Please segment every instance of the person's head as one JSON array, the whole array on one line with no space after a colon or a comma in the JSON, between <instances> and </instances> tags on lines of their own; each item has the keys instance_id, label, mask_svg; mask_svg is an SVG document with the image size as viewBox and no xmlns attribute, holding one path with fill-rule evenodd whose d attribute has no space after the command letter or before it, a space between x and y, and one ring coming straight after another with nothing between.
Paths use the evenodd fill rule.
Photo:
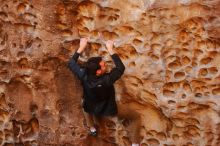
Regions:
<instances>
[{"instance_id":1,"label":"person's head","mask_svg":"<svg viewBox=\"0 0 220 146\"><path fill-rule=\"evenodd\" d=\"M90 57L86 63L86 68L88 72L88 74L99 76L105 73L106 73L106 65L105 61L103 61L101 57L91 57L91 59Z\"/></svg>"}]
</instances>

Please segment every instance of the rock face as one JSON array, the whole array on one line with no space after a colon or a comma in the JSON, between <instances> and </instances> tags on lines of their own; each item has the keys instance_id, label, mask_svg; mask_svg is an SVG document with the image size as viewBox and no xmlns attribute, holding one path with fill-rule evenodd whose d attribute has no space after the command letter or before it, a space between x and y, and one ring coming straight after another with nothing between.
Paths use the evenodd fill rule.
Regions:
<instances>
[{"instance_id":1,"label":"rock face","mask_svg":"<svg viewBox=\"0 0 220 146\"><path fill-rule=\"evenodd\" d=\"M4 146L46 146L52 145L73 146L77 145L86 146L110 146L114 145L125 146L130 145L127 130L128 122L115 118L111 118L100 121L100 135L97 139L87 136L87 131L81 107L82 88L78 79L70 71L67 67L67 62L78 47L80 37L90 37L90 43L88 48L80 58L82 63L92 56L101 55L111 68L113 64L110 57L105 49L104 40L115 40L115 50L120 56L126 66L125 74L116 84L117 100L131 107L140 113L142 118L141 134L143 146L220 146L220 0L140 0L136 1L130 0L95 0L91 1L71 0L0 0L0 128L0 144Z\"/></svg>"}]
</instances>

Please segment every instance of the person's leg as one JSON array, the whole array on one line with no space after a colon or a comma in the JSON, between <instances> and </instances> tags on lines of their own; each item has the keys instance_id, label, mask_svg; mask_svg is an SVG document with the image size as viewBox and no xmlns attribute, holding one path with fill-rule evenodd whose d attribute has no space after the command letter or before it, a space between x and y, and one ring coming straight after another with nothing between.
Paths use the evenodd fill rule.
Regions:
<instances>
[{"instance_id":1,"label":"person's leg","mask_svg":"<svg viewBox=\"0 0 220 146\"><path fill-rule=\"evenodd\" d=\"M127 105L119 104L117 104L118 110L118 116L119 118L123 118L127 119L131 121L129 128L129 135L134 146L136 144L138 145L140 142L140 135L141 119L140 114L134 110L130 109Z\"/></svg>"},{"instance_id":2,"label":"person's leg","mask_svg":"<svg viewBox=\"0 0 220 146\"><path fill-rule=\"evenodd\" d=\"M82 108L83 114L85 118L86 124L86 125L89 129L90 130L90 134L94 135L95 137L97 135L97 131L95 127L96 122L95 124L94 121L93 115L91 115L88 113L84 111L84 108ZM82 107L83 107L84 101L84 100L82 97L81 103Z\"/></svg>"},{"instance_id":3,"label":"person's leg","mask_svg":"<svg viewBox=\"0 0 220 146\"><path fill-rule=\"evenodd\" d=\"M83 112L86 122L87 127L91 127L94 126L93 116L87 113L83 110Z\"/></svg>"},{"instance_id":4,"label":"person's leg","mask_svg":"<svg viewBox=\"0 0 220 146\"><path fill-rule=\"evenodd\" d=\"M99 124L100 117L94 116L93 117L93 121L95 126L98 126Z\"/></svg>"},{"instance_id":5,"label":"person's leg","mask_svg":"<svg viewBox=\"0 0 220 146\"><path fill-rule=\"evenodd\" d=\"M83 112L86 122L87 127L89 128L90 132L91 135L96 136L97 134L97 130L96 130L94 122L93 115L91 115L87 113L83 110Z\"/></svg>"}]
</instances>

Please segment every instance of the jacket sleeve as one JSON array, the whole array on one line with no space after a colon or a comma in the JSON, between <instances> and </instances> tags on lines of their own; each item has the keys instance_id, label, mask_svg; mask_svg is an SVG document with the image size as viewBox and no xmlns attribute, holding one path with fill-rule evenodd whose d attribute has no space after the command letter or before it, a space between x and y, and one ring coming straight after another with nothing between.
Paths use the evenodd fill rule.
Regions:
<instances>
[{"instance_id":1,"label":"jacket sleeve","mask_svg":"<svg viewBox=\"0 0 220 146\"><path fill-rule=\"evenodd\" d=\"M123 75L125 68L125 67L121 60L117 54L114 54L111 56L114 62L116 67L112 69L110 73L105 76L105 81L107 85L111 85L116 81Z\"/></svg>"},{"instance_id":2,"label":"jacket sleeve","mask_svg":"<svg viewBox=\"0 0 220 146\"><path fill-rule=\"evenodd\" d=\"M78 63L77 65L77 61L78 59L80 54L76 52L75 53L69 61L68 64L69 69L76 75L77 75L77 76L81 81L85 73L85 69L84 71L82 68L81 69Z\"/></svg>"}]
</instances>

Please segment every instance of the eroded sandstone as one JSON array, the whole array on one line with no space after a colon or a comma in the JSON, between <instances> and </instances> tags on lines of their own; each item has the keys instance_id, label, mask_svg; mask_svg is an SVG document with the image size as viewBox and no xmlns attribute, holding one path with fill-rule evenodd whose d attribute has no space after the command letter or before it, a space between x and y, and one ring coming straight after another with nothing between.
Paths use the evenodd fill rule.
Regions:
<instances>
[{"instance_id":1,"label":"eroded sandstone","mask_svg":"<svg viewBox=\"0 0 220 146\"><path fill-rule=\"evenodd\" d=\"M112 118L100 121L100 136L96 139L87 136L87 131L81 109L82 88L78 79L67 69L67 62L73 53L78 47L80 37L90 37L90 43L87 49L80 58L80 62L85 62L90 56L102 55L110 67L114 65L105 49L104 41L111 39L115 41L115 50L122 59L126 67L125 74L116 84L118 102L126 104L141 113L142 123L141 129L142 145L147 146L220 146L220 37L220 0L209 0L142 0L138 1L124 0L117 1L113 0L104 1L98 0L87 1L75 0L36 0L32 1L24 0L0 0L0 128L0 143L5 146L16 145L30 145L34 146L59 145L105 146L116 145L125 146L130 145L127 129L130 122L122 119Z\"/></svg>"}]
</instances>

